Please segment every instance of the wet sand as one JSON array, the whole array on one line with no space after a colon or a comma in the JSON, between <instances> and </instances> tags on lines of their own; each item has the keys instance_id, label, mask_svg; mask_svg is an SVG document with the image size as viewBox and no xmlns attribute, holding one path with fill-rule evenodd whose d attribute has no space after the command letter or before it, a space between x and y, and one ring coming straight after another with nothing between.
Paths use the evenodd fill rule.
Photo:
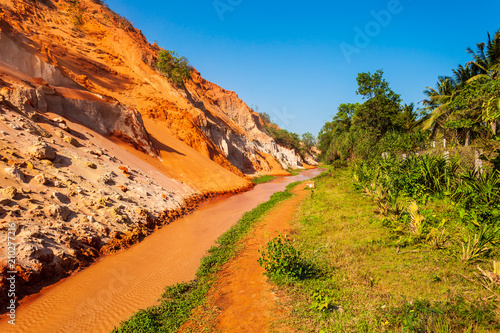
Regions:
<instances>
[{"instance_id":1,"label":"wet sand","mask_svg":"<svg viewBox=\"0 0 500 333\"><path fill-rule=\"evenodd\" d=\"M269 183L258 185L254 189L202 207L190 215L180 219L147 237L144 241L122 252L105 257L88 268L51 286L44 289L38 294L25 298L16 313L16 326L9 325L5 316L0 319L0 332L108 332L139 309L155 305L165 286L193 279L201 259L215 242L215 240L237 222L245 212L268 200L273 193L281 191L291 182L312 178L323 171L319 169L305 171L296 176L277 179Z\"/></svg>"}]
</instances>

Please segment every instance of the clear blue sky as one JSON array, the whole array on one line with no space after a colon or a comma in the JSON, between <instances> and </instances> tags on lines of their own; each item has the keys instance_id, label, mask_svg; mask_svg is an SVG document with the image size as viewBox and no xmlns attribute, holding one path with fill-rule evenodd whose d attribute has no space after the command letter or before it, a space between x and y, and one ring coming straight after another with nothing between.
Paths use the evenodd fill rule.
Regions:
<instances>
[{"instance_id":1,"label":"clear blue sky","mask_svg":"<svg viewBox=\"0 0 500 333\"><path fill-rule=\"evenodd\" d=\"M458 1L403 0L377 1L326 1L200 0L168 1L146 0L105 0L111 9L127 18L142 31L149 41L188 58L191 65L201 72L202 76L226 89L235 91L249 106L258 106L258 111L267 113L283 128L300 134L310 132L316 135L326 121L330 121L340 103L360 101L359 96L355 95L357 73L382 69L393 90L401 95L405 103L419 103L424 97L422 92L426 86L434 86L438 75L450 75L453 68L470 60L470 56L464 51L468 47L476 48L476 43L486 41L488 32L493 33L500 29L500 0L490 0L470 2Z\"/></svg>"}]
</instances>

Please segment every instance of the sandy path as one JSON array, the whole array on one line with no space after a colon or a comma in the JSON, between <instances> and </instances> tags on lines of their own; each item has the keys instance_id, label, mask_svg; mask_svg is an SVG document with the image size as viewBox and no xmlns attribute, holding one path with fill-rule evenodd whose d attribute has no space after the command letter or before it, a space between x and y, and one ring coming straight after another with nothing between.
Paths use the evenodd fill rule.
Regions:
<instances>
[{"instance_id":1,"label":"sandy path","mask_svg":"<svg viewBox=\"0 0 500 333\"><path fill-rule=\"evenodd\" d=\"M221 311L217 318L217 330L223 332L269 332L271 328L275 331L293 331L292 329L271 325L276 319L286 317L286 311L275 308L278 297L273 291L273 287L267 282L267 278L264 274L264 269L256 262L260 256L258 251L266 246L267 242L277 235L291 230L290 222L293 218L297 207L311 192L305 190L305 182L293 189L294 196L271 210L255 229L243 242L244 249L220 271L215 288L210 292L215 302L216 307Z\"/></svg>"}]
</instances>

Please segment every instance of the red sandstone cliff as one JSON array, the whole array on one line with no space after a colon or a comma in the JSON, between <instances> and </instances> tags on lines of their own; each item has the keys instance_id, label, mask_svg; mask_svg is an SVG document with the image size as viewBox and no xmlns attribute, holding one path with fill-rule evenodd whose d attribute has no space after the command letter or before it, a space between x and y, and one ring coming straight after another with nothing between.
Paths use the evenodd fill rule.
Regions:
<instances>
[{"instance_id":1,"label":"red sandstone cliff","mask_svg":"<svg viewBox=\"0 0 500 333\"><path fill-rule=\"evenodd\" d=\"M32 293L40 285L84 266L103 253L108 253L137 241L161 225L189 211L198 200L220 193L233 193L247 189L252 186L245 174L267 173L286 174L283 168L300 166L303 162L294 152L279 146L262 131L258 117L237 95L203 79L195 69L184 87L174 86L154 68L160 47L149 43L140 31L98 1L84 0L0 0L0 177L0 230L7 231L10 221L15 223L19 253L17 265L22 277L21 290ZM0 238L2 244L0 262L5 263L6 235L5 231Z\"/></svg>"}]
</instances>

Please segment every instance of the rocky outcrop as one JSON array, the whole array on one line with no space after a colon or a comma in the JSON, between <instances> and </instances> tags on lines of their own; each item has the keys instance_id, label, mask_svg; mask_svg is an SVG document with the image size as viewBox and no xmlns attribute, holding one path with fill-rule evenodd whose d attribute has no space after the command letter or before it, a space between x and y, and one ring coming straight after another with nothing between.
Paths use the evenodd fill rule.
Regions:
<instances>
[{"instance_id":1,"label":"rocky outcrop","mask_svg":"<svg viewBox=\"0 0 500 333\"><path fill-rule=\"evenodd\" d=\"M129 245L150 233L159 225L167 223L192 208L202 195L192 188L157 172L143 161L112 143L98 138L98 132L68 120L72 132L81 134L78 147L73 146L60 137L46 138L30 133L28 129L9 126L12 120L19 117L18 110L0 106L0 177L0 242L7 244L7 230L13 222L16 227L16 270L21 278L18 291L21 295L35 291L46 282L63 277L73 270L86 266L101 254L103 246L108 253L120 248L120 239L127 239L122 246ZM58 129L57 122L40 120L48 134L54 133ZM0 304L6 294L0 277ZM4 268L4 254L0 258L0 273ZM110 154L110 150L120 153L120 159ZM130 240L126 238L128 234L135 234ZM103 176L107 177L105 182L100 180Z\"/></svg>"},{"instance_id":2,"label":"rocky outcrop","mask_svg":"<svg viewBox=\"0 0 500 333\"><path fill-rule=\"evenodd\" d=\"M56 157L56 153L55 151L48 143L44 142L37 142L31 147L27 150L27 153L33 157L39 159L43 159L54 160Z\"/></svg>"},{"instance_id":3,"label":"rocky outcrop","mask_svg":"<svg viewBox=\"0 0 500 333\"><path fill-rule=\"evenodd\" d=\"M45 61L36 55L30 52L25 48L9 39L4 32L0 32L0 36L1 62L9 65L14 68L19 72L24 74L28 77L33 78L43 78L48 84L56 86L64 86L78 88L78 84L63 74L53 65ZM2 30L6 30L5 21Z\"/></svg>"},{"instance_id":4,"label":"rocky outcrop","mask_svg":"<svg viewBox=\"0 0 500 333\"><path fill-rule=\"evenodd\" d=\"M316 156L310 153L306 153L305 155L304 162L309 165L312 166L317 166L319 165L318 160Z\"/></svg>"},{"instance_id":5,"label":"rocky outcrop","mask_svg":"<svg viewBox=\"0 0 500 333\"><path fill-rule=\"evenodd\" d=\"M297 168L301 168L303 163L302 158L292 150L283 147L278 145L273 141L262 143L256 140L255 139L254 144L258 150L262 151L271 155L275 157L277 161L281 164L284 169L291 168L295 169Z\"/></svg>"},{"instance_id":6,"label":"rocky outcrop","mask_svg":"<svg viewBox=\"0 0 500 333\"><path fill-rule=\"evenodd\" d=\"M74 119L102 134L115 134L120 137L124 137L131 141L137 148L145 151L153 156L157 156L156 150L151 143L140 114L136 110L122 105L116 101L110 101L97 94L91 93L72 80L66 77L56 68L50 64L46 64L38 57L23 50L13 41L0 32L0 44L6 48L2 52L2 59L6 63L3 70L8 70L23 84L1 88L0 95L4 102L16 107L21 114L31 119L35 117L37 111L42 112L49 110L60 115ZM19 52L15 57L9 52ZM37 81L44 83L35 87ZM57 85L65 85L58 90ZM27 76L31 81L22 78ZM49 81L54 87L49 86Z\"/></svg>"},{"instance_id":7,"label":"rocky outcrop","mask_svg":"<svg viewBox=\"0 0 500 333\"><path fill-rule=\"evenodd\" d=\"M76 34L69 19L53 11L68 12L65 2L52 3L50 7L32 5L27 1L14 6L11 0L2 0L8 10L4 14L5 23L9 25L2 34L1 44L5 46L6 53L5 62L27 76L41 78L45 84L34 85L36 96L23 98L30 100L38 99L37 108L41 111L51 109L60 114L72 117L89 126L93 126L101 132L112 132L125 141L133 141L150 153L155 153L141 132L141 120L134 110L165 123L178 138L222 166L238 175L263 171L271 171L272 167L255 150L262 146L272 145L272 139L263 132L257 115L234 93L205 80L197 71L193 71L191 80L182 88L173 85L155 71L154 64L159 48L148 43L140 31L131 27L124 30L103 24L104 17L121 23L122 19L108 9L88 0L80 0L80 5L93 15L85 17L85 34ZM293 157L294 153L270 147L267 151L285 168L296 168L301 166L300 157ZM52 28L54 24L50 17L57 15L58 35L54 37ZM29 17L36 14L37 19L23 22L21 27L17 17ZM37 36L26 34L27 29L37 30ZM34 44L43 45L38 49L32 49ZM27 39L34 39L31 43L26 43ZM127 126L127 119L133 120ZM126 128L130 131L116 130ZM121 102L118 107L115 101ZM115 44L113 40L121 40Z\"/></svg>"},{"instance_id":8,"label":"rocky outcrop","mask_svg":"<svg viewBox=\"0 0 500 333\"><path fill-rule=\"evenodd\" d=\"M202 128L208 137L212 139L225 154L229 161L245 173L255 173L261 171L270 171L270 166L256 151L267 153L274 157L284 169L293 168L301 168L303 162L300 156L292 150L277 145L272 138L267 135L260 126L259 116L244 103L234 92L226 90L202 78L198 71L193 71L193 80L186 85L190 95L190 99L194 101L204 113L207 119Z\"/></svg>"}]
</instances>

